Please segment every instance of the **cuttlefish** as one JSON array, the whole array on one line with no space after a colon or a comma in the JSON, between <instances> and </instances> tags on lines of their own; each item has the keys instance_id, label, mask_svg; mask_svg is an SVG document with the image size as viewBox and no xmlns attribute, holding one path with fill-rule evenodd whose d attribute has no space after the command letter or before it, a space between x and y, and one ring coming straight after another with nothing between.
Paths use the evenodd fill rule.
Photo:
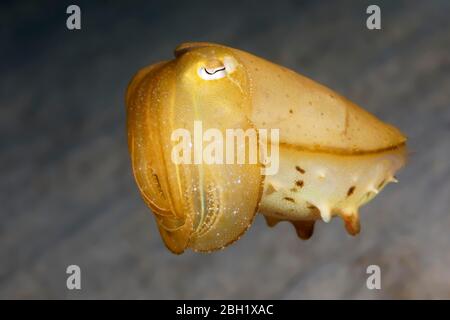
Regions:
<instances>
[{"instance_id":1,"label":"cuttlefish","mask_svg":"<svg viewBox=\"0 0 450 320\"><path fill-rule=\"evenodd\" d=\"M162 238L168 249L178 254L189 248L196 251L205 252L221 249L240 238L251 225L256 213L263 214L270 227L281 221L292 222L300 239L308 239L312 235L315 222L319 220L327 222L335 216L342 217L348 234L355 235L360 231L358 208L372 199L390 182L396 182L395 174L406 162L406 138L401 132L330 89L300 74L246 52L218 44L197 42L180 44L175 50L175 58L145 67L136 74L129 85L126 96L128 141L134 176L143 199L153 212ZM192 133L195 123L201 123L203 129L212 128L224 136L227 129L239 129L243 131L279 130L276 147L269 134L264 142L278 152L279 165L276 172L267 175L261 169L267 165L260 156L256 162L233 163L201 162L186 163L173 161L173 148L181 142L175 139L173 133L180 128ZM246 139L236 144L236 153L251 151ZM195 148L190 140L186 145L196 154Z\"/></svg>"}]
</instances>

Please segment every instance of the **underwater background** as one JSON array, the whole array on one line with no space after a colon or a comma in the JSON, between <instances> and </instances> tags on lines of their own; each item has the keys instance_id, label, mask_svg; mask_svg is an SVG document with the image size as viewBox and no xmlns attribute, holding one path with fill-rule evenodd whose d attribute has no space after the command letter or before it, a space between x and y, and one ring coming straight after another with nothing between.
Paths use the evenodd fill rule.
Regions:
<instances>
[{"instance_id":1,"label":"underwater background","mask_svg":"<svg viewBox=\"0 0 450 320\"><path fill-rule=\"evenodd\" d=\"M0 5L0 246L0 298L58 298L241 299L381 299L450 298L450 2L445 0L419 1L376 1L381 8L381 30L368 30L366 8L372 1L131 1L3 1ZM211 254L198 254L188 251L179 257L170 253L161 240L152 214L141 199L133 179L126 140L124 95L128 83L135 72L144 66L173 57L173 48L186 41L217 42L248 51L294 70L330 87L406 133L411 154L407 166L398 174L399 184L391 184L373 201L360 210L362 232L356 237L348 236L340 219L317 223L315 233L309 241L300 241L289 223L282 223L273 228L267 227L260 215L241 240L221 251ZM66 27L66 7L72 3L81 6L82 30L70 32ZM80 265L82 272L82 289L70 291L66 289L66 267L72 264ZM381 266L382 290L367 290L366 267L373 264Z\"/></svg>"}]
</instances>

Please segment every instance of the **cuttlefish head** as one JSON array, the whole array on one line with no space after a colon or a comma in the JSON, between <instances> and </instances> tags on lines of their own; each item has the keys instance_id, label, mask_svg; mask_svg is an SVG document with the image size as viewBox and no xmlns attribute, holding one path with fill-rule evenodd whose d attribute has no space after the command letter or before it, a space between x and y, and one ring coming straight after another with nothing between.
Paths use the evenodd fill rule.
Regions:
<instances>
[{"instance_id":1,"label":"cuttlefish head","mask_svg":"<svg viewBox=\"0 0 450 320\"><path fill-rule=\"evenodd\" d=\"M217 141L226 135L226 129L253 129L253 125L247 116L250 108L249 83L246 70L231 50L225 47L198 45L194 47L185 44L176 50L176 59L151 66L140 71L130 83L127 95L128 138L134 174L143 198L153 211L162 237L167 247L175 253L181 253L188 247L198 251L209 251L219 249L238 239L250 225L257 210L263 186L260 163L218 163L202 158L203 154L215 154L206 149L207 142ZM242 152L248 152L249 144L235 147ZM203 132L208 132L205 143L200 139ZM174 160L174 153L184 161ZM199 144L203 144L205 150L198 150Z\"/></svg>"}]
</instances>

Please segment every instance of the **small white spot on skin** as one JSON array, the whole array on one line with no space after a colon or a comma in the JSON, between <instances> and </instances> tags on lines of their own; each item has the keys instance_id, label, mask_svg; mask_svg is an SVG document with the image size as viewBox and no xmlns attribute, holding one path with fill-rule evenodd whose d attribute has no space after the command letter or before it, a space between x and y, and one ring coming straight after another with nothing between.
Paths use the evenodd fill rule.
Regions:
<instances>
[{"instance_id":1,"label":"small white spot on skin","mask_svg":"<svg viewBox=\"0 0 450 320\"><path fill-rule=\"evenodd\" d=\"M323 180L326 176L326 170L324 169L320 169L322 170L317 170L317 175L319 179Z\"/></svg>"},{"instance_id":2,"label":"small white spot on skin","mask_svg":"<svg viewBox=\"0 0 450 320\"><path fill-rule=\"evenodd\" d=\"M230 74L235 71L236 67L236 61L232 58L227 56L227 57L224 58L223 62L225 66L225 68L228 74Z\"/></svg>"}]
</instances>

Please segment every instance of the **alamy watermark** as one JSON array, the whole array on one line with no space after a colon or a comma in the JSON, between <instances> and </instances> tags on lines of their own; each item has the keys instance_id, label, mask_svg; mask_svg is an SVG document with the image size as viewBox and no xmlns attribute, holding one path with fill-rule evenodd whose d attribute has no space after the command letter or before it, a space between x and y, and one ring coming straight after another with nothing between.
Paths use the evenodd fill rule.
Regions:
<instances>
[{"instance_id":1,"label":"alamy watermark","mask_svg":"<svg viewBox=\"0 0 450 320\"><path fill-rule=\"evenodd\" d=\"M66 274L69 274L66 281L66 285L67 289L72 290L80 290L81 288L81 268L77 265L69 265L66 270Z\"/></svg>"},{"instance_id":2,"label":"alamy watermark","mask_svg":"<svg viewBox=\"0 0 450 320\"><path fill-rule=\"evenodd\" d=\"M204 131L202 121L194 121L193 137L188 129L181 128L174 130L171 135L171 140L177 144L172 148L171 157L173 163L178 164L255 164L259 163L263 164L262 171L262 175L274 175L278 172L279 166L279 129L260 129L250 128L245 130L238 128L225 130L225 137L222 131L216 128L209 128Z\"/></svg>"},{"instance_id":3,"label":"alamy watermark","mask_svg":"<svg viewBox=\"0 0 450 320\"><path fill-rule=\"evenodd\" d=\"M366 273L370 275L367 279L366 281L366 285L369 290L373 290L375 289L380 290L381 288L381 268L377 265L369 265L366 270Z\"/></svg>"},{"instance_id":4,"label":"alamy watermark","mask_svg":"<svg viewBox=\"0 0 450 320\"><path fill-rule=\"evenodd\" d=\"M69 5L66 10L66 13L69 14L69 15L66 21L66 27L70 30L80 30L81 28L81 10L79 6L77 5Z\"/></svg>"},{"instance_id":5,"label":"alamy watermark","mask_svg":"<svg viewBox=\"0 0 450 320\"><path fill-rule=\"evenodd\" d=\"M380 30L381 28L381 10L379 6L377 5L369 5L366 10L366 13L371 15L367 18L366 23L366 25L369 30Z\"/></svg>"}]
</instances>

